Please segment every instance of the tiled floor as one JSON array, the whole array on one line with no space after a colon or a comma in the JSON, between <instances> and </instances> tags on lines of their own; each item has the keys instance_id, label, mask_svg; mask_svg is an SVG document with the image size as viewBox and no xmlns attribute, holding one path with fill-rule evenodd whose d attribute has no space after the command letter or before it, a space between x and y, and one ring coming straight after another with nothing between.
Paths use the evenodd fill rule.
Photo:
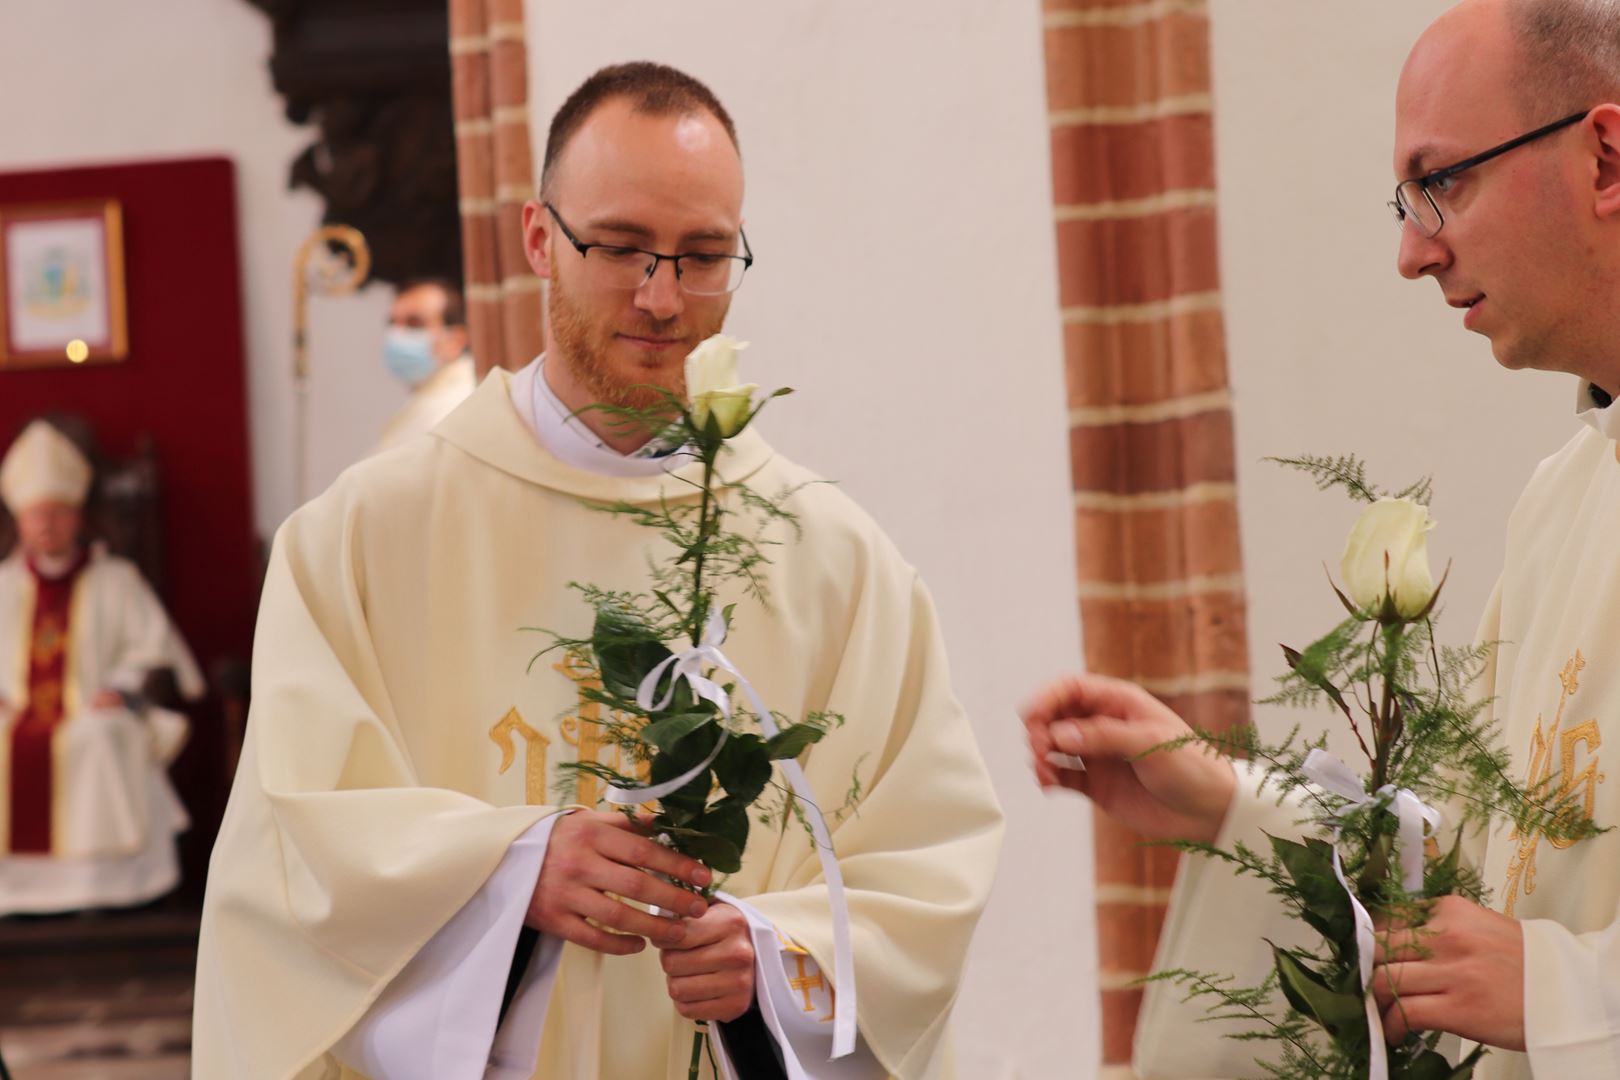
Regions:
<instances>
[{"instance_id":1,"label":"tiled floor","mask_svg":"<svg viewBox=\"0 0 1620 1080\"><path fill-rule=\"evenodd\" d=\"M48 919L0 919L0 1051L15 1080L185 1080L189 1065L190 1025L197 919L194 910L152 909Z\"/></svg>"}]
</instances>

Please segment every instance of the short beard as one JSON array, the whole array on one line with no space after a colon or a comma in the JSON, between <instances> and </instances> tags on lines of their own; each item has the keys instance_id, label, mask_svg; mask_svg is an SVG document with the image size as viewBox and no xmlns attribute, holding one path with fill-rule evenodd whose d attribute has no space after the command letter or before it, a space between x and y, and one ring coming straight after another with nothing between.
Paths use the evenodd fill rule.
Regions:
<instances>
[{"instance_id":1,"label":"short beard","mask_svg":"<svg viewBox=\"0 0 1620 1080\"><path fill-rule=\"evenodd\" d=\"M582 305L578 303L560 275L553 274L547 292L547 307L552 338L557 354L575 380L589 393L592 401L621 408L647 411L667 403L666 392L684 400L686 393L684 364L677 367L668 383L653 384L650 377L629 384L614 372L607 358L607 351L613 343L613 332L595 327ZM633 330L649 337L680 337L680 317L660 321L643 316L644 321ZM718 332L725 318L727 305L717 312L713 327L706 327L697 341Z\"/></svg>"}]
</instances>

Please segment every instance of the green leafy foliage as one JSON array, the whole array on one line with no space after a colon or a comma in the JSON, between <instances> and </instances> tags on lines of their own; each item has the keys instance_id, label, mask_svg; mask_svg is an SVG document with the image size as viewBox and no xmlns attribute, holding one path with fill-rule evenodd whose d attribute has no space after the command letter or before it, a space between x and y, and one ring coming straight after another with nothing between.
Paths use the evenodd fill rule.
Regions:
<instances>
[{"instance_id":1,"label":"green leafy foliage","mask_svg":"<svg viewBox=\"0 0 1620 1080\"><path fill-rule=\"evenodd\" d=\"M763 572L777 526L798 534L797 518L787 505L799 487L768 497L745 485L723 481L717 468L724 442L712 423L699 428L680 400L665 392L651 410L594 405L617 424L655 433L703 464L703 479L688 498L665 499L654 505L598 504L594 508L656 532L661 540L647 560L651 586L645 593L611 590L592 584L572 584L595 613L590 637L579 639L550 633L551 644L534 658L559 650L574 658L581 699L599 706L598 733L603 743L618 748L623 770L594 759L560 764L565 790L582 774L623 790L662 784L697 769L691 779L657 801L656 809L637 823L671 847L726 875L739 870L754 816L767 825L785 824L790 816L810 827L791 789L776 778L773 761L798 757L844 719L833 713L813 713L796 722L773 714L778 731L768 739L758 730L760 718L742 707L730 686L731 716L695 693L670 664L658 680L649 709L637 700L642 684L686 639L697 646L717 609L729 632L738 604L719 605L718 594L725 587L766 608L769 599ZM856 776L842 814L852 808L861 790ZM709 677L725 682L728 673L710 670ZM633 773L639 765L647 769L645 783Z\"/></svg>"},{"instance_id":2,"label":"green leafy foliage","mask_svg":"<svg viewBox=\"0 0 1620 1080\"><path fill-rule=\"evenodd\" d=\"M1436 647L1432 605L1412 619L1359 613L1346 601L1350 617L1301 649L1282 646L1287 668L1264 703L1296 707L1324 703L1348 724L1365 759L1364 790L1374 797L1358 804L1315 787L1303 768L1310 751L1326 747L1327 735L1304 739L1298 726L1279 742L1266 743L1252 727L1221 733L1197 731L1151 752L1195 742L1254 761L1280 801L1294 793L1305 807L1301 838L1270 837L1271 852L1263 855L1238 842L1231 851L1201 843L1177 842L1173 846L1227 863L1236 873L1262 879L1288 912L1321 937L1320 954L1272 945L1273 971L1260 986L1236 986L1230 976L1184 970L1159 972L1150 981L1171 981L1208 1006L1207 1019L1243 1024L1228 1037L1268 1045L1270 1054L1256 1063L1277 1080L1363 1080L1370 1052L1353 910L1332 866L1335 836L1343 873L1369 912L1419 926L1428 915L1424 896L1457 894L1483 904L1487 898L1478 873L1460 860L1462 835L1508 819L1522 832L1569 844L1601 831L1581 811L1578 793L1556 798L1556 784L1527 789L1514 780L1489 700L1474 695L1495 643L1460 649ZM1409 895L1401 884L1395 845L1398 826L1387 792L1402 788L1443 811L1456 832L1446 850L1426 852L1422 896ZM1371 483L1356 457L1302 457L1273 460L1311 475L1320 489L1338 487L1360 502L1402 496L1427 504L1432 488L1427 478L1391 494ZM1485 1050L1479 1048L1454 1066L1435 1050L1438 1034L1414 1034L1388 1050L1389 1075L1397 1080L1468 1080Z\"/></svg>"},{"instance_id":3,"label":"green leafy foliage","mask_svg":"<svg viewBox=\"0 0 1620 1080\"><path fill-rule=\"evenodd\" d=\"M1408 498L1427 507L1432 497L1432 478L1424 477L1398 490L1392 491L1378 487L1367 480L1365 464L1353 455L1331 456L1301 455L1293 458L1271 457L1264 459L1305 473L1315 481L1319 490L1341 487L1351 498L1371 504L1382 498Z\"/></svg>"}]
</instances>

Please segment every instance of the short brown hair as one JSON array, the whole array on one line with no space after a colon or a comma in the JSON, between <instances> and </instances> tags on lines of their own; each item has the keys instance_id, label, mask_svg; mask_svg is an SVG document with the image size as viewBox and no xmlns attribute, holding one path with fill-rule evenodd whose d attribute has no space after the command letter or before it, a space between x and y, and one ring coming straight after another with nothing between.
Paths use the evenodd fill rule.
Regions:
<instances>
[{"instance_id":1,"label":"short brown hair","mask_svg":"<svg viewBox=\"0 0 1620 1080\"><path fill-rule=\"evenodd\" d=\"M555 164L565 146L597 107L614 98L628 98L635 111L655 116L709 112L718 120L740 154L740 146L732 119L713 92L702 82L672 67L647 61L638 61L602 68L585 80L564 102L551 121L542 165L541 191L546 192L552 182Z\"/></svg>"},{"instance_id":2,"label":"short brown hair","mask_svg":"<svg viewBox=\"0 0 1620 1080\"><path fill-rule=\"evenodd\" d=\"M466 325L466 314L464 297L459 286L449 278L428 276L409 279L401 283L398 290L400 294L422 287L431 287L439 290L444 300L442 322L447 327L457 327Z\"/></svg>"},{"instance_id":3,"label":"short brown hair","mask_svg":"<svg viewBox=\"0 0 1620 1080\"><path fill-rule=\"evenodd\" d=\"M1509 9L1511 31L1520 51L1521 70L1516 80L1518 100L1528 123L1543 124L1573 112L1620 100L1620 0L1514 0Z\"/></svg>"}]
</instances>

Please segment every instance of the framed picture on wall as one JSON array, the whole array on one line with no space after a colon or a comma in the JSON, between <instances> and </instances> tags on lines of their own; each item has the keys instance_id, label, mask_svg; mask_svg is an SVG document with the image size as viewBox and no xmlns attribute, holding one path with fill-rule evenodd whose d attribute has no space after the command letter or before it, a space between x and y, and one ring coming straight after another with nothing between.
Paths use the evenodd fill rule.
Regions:
<instances>
[{"instance_id":1,"label":"framed picture on wall","mask_svg":"<svg viewBox=\"0 0 1620 1080\"><path fill-rule=\"evenodd\" d=\"M114 199L45 204L0 205L0 370L120 362L128 353L121 207Z\"/></svg>"}]
</instances>

